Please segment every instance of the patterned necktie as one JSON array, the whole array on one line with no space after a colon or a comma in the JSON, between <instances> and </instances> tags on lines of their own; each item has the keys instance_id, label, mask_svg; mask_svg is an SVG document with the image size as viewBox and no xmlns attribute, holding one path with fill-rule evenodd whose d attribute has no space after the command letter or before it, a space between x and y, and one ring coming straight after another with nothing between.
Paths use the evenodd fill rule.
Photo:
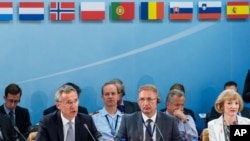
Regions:
<instances>
[{"instance_id":1,"label":"patterned necktie","mask_svg":"<svg viewBox=\"0 0 250 141\"><path fill-rule=\"evenodd\" d=\"M15 126L14 114L13 111L10 111L9 114L10 119L13 126Z\"/></svg>"},{"instance_id":2,"label":"patterned necktie","mask_svg":"<svg viewBox=\"0 0 250 141\"><path fill-rule=\"evenodd\" d=\"M147 126L145 133L145 141L151 141L152 137L149 137L151 136L149 135L154 136L150 134L152 134L152 129L151 124L152 120L150 119L149 119L146 121L147 123L146 127Z\"/></svg>"},{"instance_id":3,"label":"patterned necktie","mask_svg":"<svg viewBox=\"0 0 250 141\"><path fill-rule=\"evenodd\" d=\"M74 137L73 132L72 122L70 122L72 121L68 122L69 127L67 131L66 141L74 141Z\"/></svg>"}]
</instances>

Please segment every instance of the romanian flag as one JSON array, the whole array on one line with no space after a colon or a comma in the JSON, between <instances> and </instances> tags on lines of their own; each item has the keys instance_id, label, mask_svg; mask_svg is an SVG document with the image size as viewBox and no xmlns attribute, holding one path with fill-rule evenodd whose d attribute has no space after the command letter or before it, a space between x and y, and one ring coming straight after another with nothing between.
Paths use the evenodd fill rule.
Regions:
<instances>
[{"instance_id":1,"label":"romanian flag","mask_svg":"<svg viewBox=\"0 0 250 141\"><path fill-rule=\"evenodd\" d=\"M200 1L198 4L199 7L198 12L199 10L198 14L198 18L203 20L206 19L220 19L221 17L221 10L222 2L220 1Z\"/></svg>"},{"instance_id":2,"label":"romanian flag","mask_svg":"<svg viewBox=\"0 0 250 141\"><path fill-rule=\"evenodd\" d=\"M135 6L134 2L112 2L111 5L111 11L112 15L111 16L112 20L133 20L134 18L134 12Z\"/></svg>"},{"instance_id":3,"label":"romanian flag","mask_svg":"<svg viewBox=\"0 0 250 141\"><path fill-rule=\"evenodd\" d=\"M81 20L104 20L105 18L105 2L81 2Z\"/></svg>"},{"instance_id":4,"label":"romanian flag","mask_svg":"<svg viewBox=\"0 0 250 141\"><path fill-rule=\"evenodd\" d=\"M0 2L0 21L7 21L12 20L13 16L13 6L12 2Z\"/></svg>"},{"instance_id":5,"label":"romanian flag","mask_svg":"<svg viewBox=\"0 0 250 141\"><path fill-rule=\"evenodd\" d=\"M164 17L164 2L141 2L141 19L144 20L162 20Z\"/></svg>"},{"instance_id":6,"label":"romanian flag","mask_svg":"<svg viewBox=\"0 0 250 141\"><path fill-rule=\"evenodd\" d=\"M191 20L193 17L193 2L170 2L170 20Z\"/></svg>"},{"instance_id":7,"label":"romanian flag","mask_svg":"<svg viewBox=\"0 0 250 141\"><path fill-rule=\"evenodd\" d=\"M227 2L227 18L230 19L247 19L249 16L249 2L247 1L237 2L239 1L236 1L232 2Z\"/></svg>"}]
</instances>

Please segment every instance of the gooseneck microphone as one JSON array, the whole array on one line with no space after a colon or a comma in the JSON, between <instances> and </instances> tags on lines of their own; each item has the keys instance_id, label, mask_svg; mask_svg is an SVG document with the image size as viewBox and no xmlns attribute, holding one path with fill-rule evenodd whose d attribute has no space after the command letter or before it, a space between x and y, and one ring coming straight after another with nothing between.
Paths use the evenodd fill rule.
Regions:
<instances>
[{"instance_id":1,"label":"gooseneck microphone","mask_svg":"<svg viewBox=\"0 0 250 141\"><path fill-rule=\"evenodd\" d=\"M162 139L162 141L165 141L163 137L163 135L156 123L154 124L160 135Z\"/></svg>"},{"instance_id":2,"label":"gooseneck microphone","mask_svg":"<svg viewBox=\"0 0 250 141\"><path fill-rule=\"evenodd\" d=\"M86 123L84 123L84 126L88 132L91 136L93 140L93 141L97 141L96 140L90 131Z\"/></svg>"},{"instance_id":3,"label":"gooseneck microphone","mask_svg":"<svg viewBox=\"0 0 250 141\"><path fill-rule=\"evenodd\" d=\"M26 141L27 139L25 137L20 131L17 126L14 126L15 131Z\"/></svg>"}]
</instances>

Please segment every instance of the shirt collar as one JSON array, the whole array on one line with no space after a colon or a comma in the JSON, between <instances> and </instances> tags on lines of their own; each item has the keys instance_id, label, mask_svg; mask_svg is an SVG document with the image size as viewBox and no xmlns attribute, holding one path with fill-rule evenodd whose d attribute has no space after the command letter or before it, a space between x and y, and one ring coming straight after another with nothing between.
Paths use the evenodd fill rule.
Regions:
<instances>
[{"instance_id":1,"label":"shirt collar","mask_svg":"<svg viewBox=\"0 0 250 141\"><path fill-rule=\"evenodd\" d=\"M67 125L69 121L69 120L65 118L62 114L62 112L60 112L62 120L63 126ZM73 124L74 126L75 120L75 116L71 121Z\"/></svg>"},{"instance_id":2,"label":"shirt collar","mask_svg":"<svg viewBox=\"0 0 250 141\"><path fill-rule=\"evenodd\" d=\"M155 113L150 119L154 122L156 121L157 110ZM147 117L142 111L142 117L144 121L147 121L149 118L150 117Z\"/></svg>"},{"instance_id":3,"label":"shirt collar","mask_svg":"<svg viewBox=\"0 0 250 141\"><path fill-rule=\"evenodd\" d=\"M2 105L4 105L4 109L7 115L8 113L9 115L10 110L7 108L5 104ZM15 115L15 109L12 110Z\"/></svg>"},{"instance_id":4,"label":"shirt collar","mask_svg":"<svg viewBox=\"0 0 250 141\"><path fill-rule=\"evenodd\" d=\"M110 115L106 110L104 106L100 111L100 114L103 116ZM122 113L118 110L117 110L114 116L118 116L116 115L121 116L122 116Z\"/></svg>"}]
</instances>

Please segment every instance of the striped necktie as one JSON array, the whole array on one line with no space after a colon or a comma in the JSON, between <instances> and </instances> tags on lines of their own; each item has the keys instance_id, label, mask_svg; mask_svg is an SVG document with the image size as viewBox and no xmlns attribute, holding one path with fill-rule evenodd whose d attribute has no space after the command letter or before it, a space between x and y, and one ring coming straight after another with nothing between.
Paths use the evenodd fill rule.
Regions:
<instances>
[{"instance_id":1,"label":"striped necktie","mask_svg":"<svg viewBox=\"0 0 250 141\"><path fill-rule=\"evenodd\" d=\"M10 119L13 126L15 126L15 125L14 112L12 111L10 111L9 114Z\"/></svg>"}]
</instances>

